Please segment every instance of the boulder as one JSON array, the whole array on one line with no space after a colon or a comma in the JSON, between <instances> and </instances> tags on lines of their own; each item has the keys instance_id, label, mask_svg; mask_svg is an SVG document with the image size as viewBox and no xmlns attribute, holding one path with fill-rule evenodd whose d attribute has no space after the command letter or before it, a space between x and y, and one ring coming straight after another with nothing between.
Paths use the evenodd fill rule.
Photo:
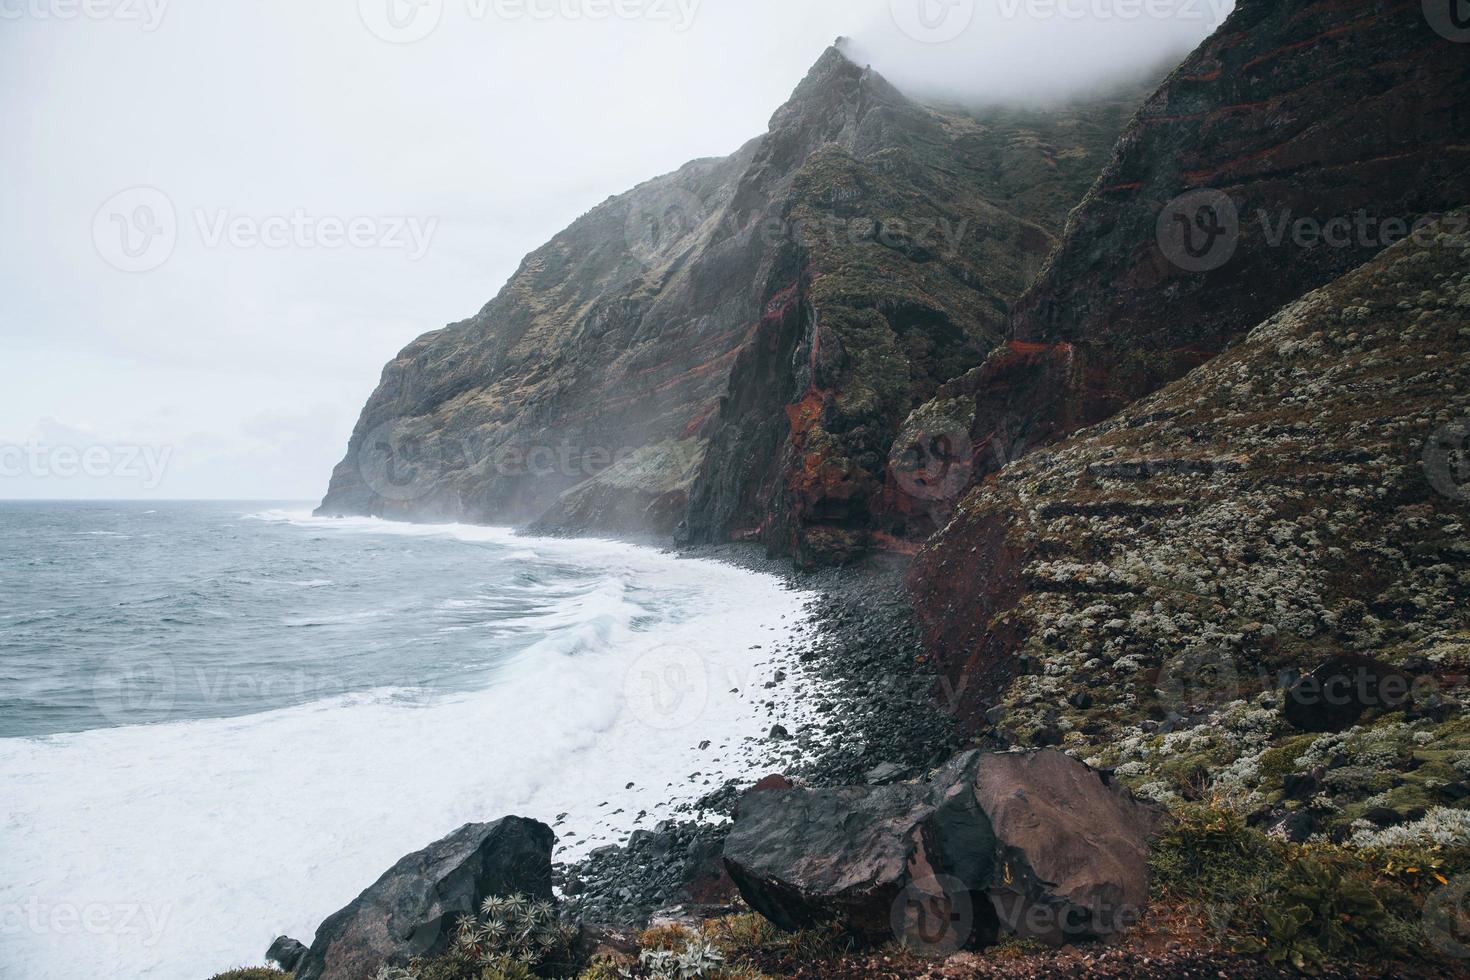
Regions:
<instances>
[{"instance_id":1,"label":"boulder","mask_svg":"<svg viewBox=\"0 0 1470 980\"><path fill-rule=\"evenodd\" d=\"M1123 789L1108 785L1097 772L1059 751L975 755L973 789L979 806L990 820L998 845L995 876L987 892L1004 932L1056 944L1086 938L1106 938L1120 933L1137 921L1147 903L1149 840L1158 825L1157 812L1134 801Z\"/></svg>"},{"instance_id":2,"label":"boulder","mask_svg":"<svg viewBox=\"0 0 1470 980\"><path fill-rule=\"evenodd\" d=\"M277 938L271 945L266 954L266 959L278 965L281 970L287 973L292 973L308 951L306 947L298 941L284 935Z\"/></svg>"},{"instance_id":3,"label":"boulder","mask_svg":"<svg viewBox=\"0 0 1470 980\"><path fill-rule=\"evenodd\" d=\"M404 857L349 905L326 919L317 930L315 940L297 968L296 980L360 980L373 975L382 965L405 965L413 957L437 955L449 949L459 917L475 914L486 897L524 895L537 900L552 900L551 853L556 837L550 828L540 822L510 816L490 824L470 824L424 849Z\"/></svg>"},{"instance_id":4,"label":"boulder","mask_svg":"<svg viewBox=\"0 0 1470 980\"><path fill-rule=\"evenodd\" d=\"M725 850L725 864L747 903L783 929L795 930L836 920L861 941L876 944L899 938L924 951L944 953L987 945L1004 933L1056 943L1115 935L1134 921L1146 904L1148 840L1156 824L1154 813L1105 783L1095 771L1057 751L1008 753L964 752L926 783L871 787L771 790L743 798Z\"/></svg>"},{"instance_id":5,"label":"boulder","mask_svg":"<svg viewBox=\"0 0 1470 980\"><path fill-rule=\"evenodd\" d=\"M1300 731L1322 733L1343 731L1354 726L1369 709L1390 712L1400 710L1411 700L1413 680L1396 668L1371 658L1348 654L1335 657L1301 678L1287 690L1282 711L1286 720Z\"/></svg>"}]
</instances>

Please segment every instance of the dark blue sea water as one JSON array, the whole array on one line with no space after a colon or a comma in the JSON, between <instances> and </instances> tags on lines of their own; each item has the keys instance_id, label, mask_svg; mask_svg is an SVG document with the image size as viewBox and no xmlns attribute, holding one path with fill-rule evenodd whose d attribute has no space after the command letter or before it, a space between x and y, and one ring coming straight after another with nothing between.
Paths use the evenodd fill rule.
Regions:
<instances>
[{"instance_id":1,"label":"dark blue sea water","mask_svg":"<svg viewBox=\"0 0 1470 980\"><path fill-rule=\"evenodd\" d=\"M309 942L316 926L402 856L467 823L517 814L559 824L561 856L573 857L656 821L727 779L753 773L753 748L774 719L794 726L805 718L800 665L786 664L790 702L770 707L762 683L774 668L768 651L803 627L802 596L775 578L615 542L533 539L499 528L314 520L306 505L235 503L0 503L0 979L59 980L149 977L191 980L254 962L281 932Z\"/></svg>"}]
</instances>

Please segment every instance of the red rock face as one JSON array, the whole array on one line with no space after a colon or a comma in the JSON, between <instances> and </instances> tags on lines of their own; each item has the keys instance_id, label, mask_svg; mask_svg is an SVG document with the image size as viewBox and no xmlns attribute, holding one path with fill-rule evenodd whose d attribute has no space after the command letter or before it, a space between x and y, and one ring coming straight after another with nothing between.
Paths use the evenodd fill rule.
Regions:
<instances>
[{"instance_id":1,"label":"red rock face","mask_svg":"<svg viewBox=\"0 0 1470 980\"><path fill-rule=\"evenodd\" d=\"M977 480L1014 457L1014 449L1043 444L1108 416L1213 356L1282 304L1338 277L1401 237L1415 220L1470 201L1470 50L1435 33L1417 0L1349 2L1342 0L1242 0L1225 24L1166 81L1120 139L1115 158L1069 221L1063 242L1045 271L1016 306L1009 347L966 384L978 397L973 434ZM1012 441L1011 451L994 453L997 438Z\"/></svg>"}]
</instances>

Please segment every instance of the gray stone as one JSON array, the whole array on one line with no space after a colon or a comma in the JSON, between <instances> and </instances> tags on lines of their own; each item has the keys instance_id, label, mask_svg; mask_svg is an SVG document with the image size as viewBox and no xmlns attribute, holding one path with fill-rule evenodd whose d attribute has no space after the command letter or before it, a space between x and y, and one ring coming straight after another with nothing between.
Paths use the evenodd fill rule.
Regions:
<instances>
[{"instance_id":1,"label":"gray stone","mask_svg":"<svg viewBox=\"0 0 1470 980\"><path fill-rule=\"evenodd\" d=\"M1148 840L1155 827L1156 815L1081 763L1060 752L972 753L958 755L928 783L832 789L777 789L743 797L725 851L725 864L746 902L783 929L794 930L836 920L863 942L879 944L899 937L944 951L986 945L1005 933L1056 944L1115 935L1138 919L1148 896Z\"/></svg>"},{"instance_id":2,"label":"gray stone","mask_svg":"<svg viewBox=\"0 0 1470 980\"><path fill-rule=\"evenodd\" d=\"M548 901L552 900L551 853L556 837L550 828L536 821L508 816L491 824L471 824L422 850L404 857L349 905L326 919L318 928L314 942L297 969L296 980L361 980L374 974L383 965L405 966L413 957L436 955L449 949L458 919L476 913L486 897L517 895Z\"/></svg>"}]
</instances>

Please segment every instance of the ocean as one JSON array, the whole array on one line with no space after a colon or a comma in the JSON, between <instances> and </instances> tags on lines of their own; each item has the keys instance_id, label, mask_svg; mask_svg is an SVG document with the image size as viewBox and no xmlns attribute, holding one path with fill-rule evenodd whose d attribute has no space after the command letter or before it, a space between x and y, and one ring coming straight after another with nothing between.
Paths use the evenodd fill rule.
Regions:
<instances>
[{"instance_id":1,"label":"ocean","mask_svg":"<svg viewBox=\"0 0 1470 980\"><path fill-rule=\"evenodd\" d=\"M776 577L618 542L520 537L507 528L404 525L368 519L315 520L306 504L2 502L0 523L0 977L30 980L141 977L198 980L231 967L259 963L270 940L283 932L309 943L319 921L346 903L402 856L470 822L517 814L557 825L559 860L574 859L654 823L729 779L759 775L756 745L772 724L801 725L813 698L775 702L762 684L775 667L774 648L803 634L805 595Z\"/></svg>"}]
</instances>

